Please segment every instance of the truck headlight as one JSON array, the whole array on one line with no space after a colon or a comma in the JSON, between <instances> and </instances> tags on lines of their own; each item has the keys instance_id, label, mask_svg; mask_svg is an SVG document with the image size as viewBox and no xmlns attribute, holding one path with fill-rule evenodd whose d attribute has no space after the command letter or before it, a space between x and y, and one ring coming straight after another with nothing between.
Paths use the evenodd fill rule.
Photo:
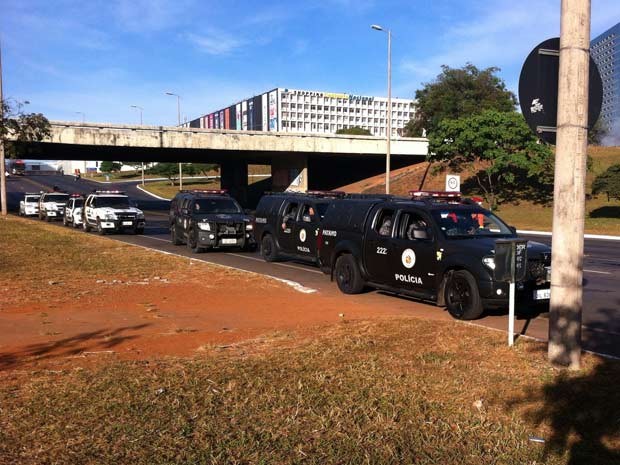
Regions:
<instances>
[{"instance_id":1,"label":"truck headlight","mask_svg":"<svg viewBox=\"0 0 620 465\"><path fill-rule=\"evenodd\" d=\"M115 214L113 213L106 213L104 218L107 220L116 220L117 218Z\"/></svg>"},{"instance_id":2,"label":"truck headlight","mask_svg":"<svg viewBox=\"0 0 620 465\"><path fill-rule=\"evenodd\" d=\"M249 223L247 223L245 227L246 230L248 231L252 231L253 229L253 224Z\"/></svg>"},{"instance_id":3,"label":"truck headlight","mask_svg":"<svg viewBox=\"0 0 620 465\"><path fill-rule=\"evenodd\" d=\"M198 226L200 230L209 231L211 231L211 228L209 223L203 222L202 223L198 223Z\"/></svg>"},{"instance_id":4,"label":"truck headlight","mask_svg":"<svg viewBox=\"0 0 620 465\"><path fill-rule=\"evenodd\" d=\"M139 220L144 220L145 218L144 213L138 213L136 218Z\"/></svg>"},{"instance_id":5,"label":"truck headlight","mask_svg":"<svg viewBox=\"0 0 620 465\"><path fill-rule=\"evenodd\" d=\"M495 268L495 262L494 257L490 256L486 257L483 257L482 261L485 266L492 270L496 269Z\"/></svg>"}]
</instances>

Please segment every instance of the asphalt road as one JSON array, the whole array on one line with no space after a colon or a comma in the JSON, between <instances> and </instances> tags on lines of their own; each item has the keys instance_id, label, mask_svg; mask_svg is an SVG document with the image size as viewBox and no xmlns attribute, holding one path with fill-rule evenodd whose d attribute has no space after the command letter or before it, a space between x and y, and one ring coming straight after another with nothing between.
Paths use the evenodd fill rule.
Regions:
<instances>
[{"instance_id":1,"label":"asphalt road","mask_svg":"<svg viewBox=\"0 0 620 465\"><path fill-rule=\"evenodd\" d=\"M340 294L334 282L313 266L296 262L265 263L257 252L213 252L197 255L190 253L184 246L174 246L170 243L168 229L168 202L156 199L138 189L136 182L110 183L103 184L83 179L75 182L71 176L42 176L12 177L8 180L8 203L10 211L16 212L24 192L36 192L57 186L62 191L85 194L95 189L125 190L145 213L147 222L144 236L118 235L108 237L122 241L223 265L259 273L282 279L293 281L322 293ZM584 348L594 352L620 357L620 257L620 242L586 239L584 263L584 302L582 335ZM524 314L518 317L516 329L525 335L542 340L547 339L548 323L546 315ZM367 293L363 297L371 300L378 306L410 306L409 299L397 297L376 291ZM472 324L503 330L507 329L507 312L500 311L483 317ZM527 236L528 239L550 244L552 238ZM446 313L442 309L428 305L429 312Z\"/></svg>"}]
</instances>

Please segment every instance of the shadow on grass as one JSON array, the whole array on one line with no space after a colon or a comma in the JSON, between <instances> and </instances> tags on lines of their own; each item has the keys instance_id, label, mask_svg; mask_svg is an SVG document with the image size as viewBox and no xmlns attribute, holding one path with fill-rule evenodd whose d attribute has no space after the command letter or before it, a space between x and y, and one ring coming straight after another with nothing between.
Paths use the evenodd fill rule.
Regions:
<instances>
[{"instance_id":1,"label":"shadow on grass","mask_svg":"<svg viewBox=\"0 0 620 465\"><path fill-rule=\"evenodd\" d=\"M125 341L137 338L137 335L127 335L126 332L140 330L150 325L148 324L143 324L118 328L114 330L101 329L101 330L83 333L70 337L54 341L26 346L21 350L10 353L0 353L0 371L17 368L20 364L28 362L33 358L37 360L41 360L66 357L79 354L87 351L104 350L108 350Z\"/></svg>"},{"instance_id":2,"label":"shadow on grass","mask_svg":"<svg viewBox=\"0 0 620 465\"><path fill-rule=\"evenodd\" d=\"M591 211L589 215L590 218L607 218L620 219L620 206L604 206Z\"/></svg>"}]
</instances>

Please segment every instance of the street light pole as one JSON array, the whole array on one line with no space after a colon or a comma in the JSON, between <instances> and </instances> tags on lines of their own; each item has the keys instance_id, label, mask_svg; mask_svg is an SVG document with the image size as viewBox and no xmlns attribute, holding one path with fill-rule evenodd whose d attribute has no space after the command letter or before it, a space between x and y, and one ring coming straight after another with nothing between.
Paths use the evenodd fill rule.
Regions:
<instances>
[{"instance_id":1,"label":"street light pole","mask_svg":"<svg viewBox=\"0 0 620 465\"><path fill-rule=\"evenodd\" d=\"M371 28L375 30L386 32L388 37L387 69L387 89L388 93L387 112L386 156L385 193L390 194L390 171L391 147L392 125L392 115L391 92L391 29L385 30L382 26L376 25L371 25Z\"/></svg>"},{"instance_id":2,"label":"street light pole","mask_svg":"<svg viewBox=\"0 0 620 465\"><path fill-rule=\"evenodd\" d=\"M85 121L85 115L84 113L80 111L77 111L74 113L79 114L80 114L82 118L82 123L86 122Z\"/></svg>"},{"instance_id":3,"label":"street light pole","mask_svg":"<svg viewBox=\"0 0 620 465\"><path fill-rule=\"evenodd\" d=\"M4 141L0 136L0 185L1 207L1 216L6 217L8 213L7 208L7 191L5 171L6 169L5 162ZM2 59L1 42L0 44L0 120L4 119L3 118L3 112L4 106L2 84Z\"/></svg>"},{"instance_id":4,"label":"street light pole","mask_svg":"<svg viewBox=\"0 0 620 465\"><path fill-rule=\"evenodd\" d=\"M177 115L178 127L182 126L181 125L181 121L180 102L180 95L170 92L165 92L166 95L175 96L177 97ZM182 179L182 163L179 162L178 167L179 165L179 190L183 190Z\"/></svg>"},{"instance_id":5,"label":"street light pole","mask_svg":"<svg viewBox=\"0 0 620 465\"><path fill-rule=\"evenodd\" d=\"M130 105L131 108L135 108L135 109L139 110L140 116L140 125L143 125L143 109L141 106L135 105Z\"/></svg>"}]
</instances>

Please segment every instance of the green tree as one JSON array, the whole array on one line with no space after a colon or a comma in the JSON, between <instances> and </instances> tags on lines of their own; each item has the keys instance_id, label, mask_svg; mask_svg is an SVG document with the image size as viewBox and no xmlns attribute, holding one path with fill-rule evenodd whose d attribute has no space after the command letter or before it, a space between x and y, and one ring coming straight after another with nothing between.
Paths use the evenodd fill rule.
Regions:
<instances>
[{"instance_id":1,"label":"green tree","mask_svg":"<svg viewBox=\"0 0 620 465\"><path fill-rule=\"evenodd\" d=\"M336 132L336 134L361 135L368 135L368 136L372 135L370 131L366 129L359 127L355 126L357 127L354 127L339 129Z\"/></svg>"},{"instance_id":2,"label":"green tree","mask_svg":"<svg viewBox=\"0 0 620 465\"><path fill-rule=\"evenodd\" d=\"M159 175L167 178L173 186L178 177L179 172L178 163L160 162L155 165L150 169L150 173Z\"/></svg>"},{"instance_id":3,"label":"green tree","mask_svg":"<svg viewBox=\"0 0 620 465\"><path fill-rule=\"evenodd\" d=\"M477 187L493 210L508 192L512 199L516 194L529 198L546 200L552 190L553 160L551 151L547 145L540 144L518 112L501 112L493 110L487 110L482 113L457 119L443 119L429 138L429 161L442 162L442 166L457 171L468 169L475 173L473 177Z\"/></svg>"},{"instance_id":4,"label":"green tree","mask_svg":"<svg viewBox=\"0 0 620 465\"><path fill-rule=\"evenodd\" d=\"M219 165L215 164L201 163L193 163L193 165L198 175L199 174L200 174L204 176L208 175L209 172L214 171L219 171Z\"/></svg>"},{"instance_id":5,"label":"green tree","mask_svg":"<svg viewBox=\"0 0 620 465\"><path fill-rule=\"evenodd\" d=\"M607 131L602 119L599 118L593 127L588 132L588 144L593 145L600 145L607 134Z\"/></svg>"},{"instance_id":6,"label":"green tree","mask_svg":"<svg viewBox=\"0 0 620 465\"><path fill-rule=\"evenodd\" d=\"M503 80L496 75L500 68L492 67L481 70L472 64L468 62L464 67L457 69L444 65L441 72L433 82L425 83L423 88L416 91L416 111L414 119L410 120L405 127L404 136L419 137L425 134L429 135L436 130L440 122L445 119L455 119L480 113L486 110L492 109L500 111L514 111L517 101L515 95L507 89Z\"/></svg>"},{"instance_id":7,"label":"green tree","mask_svg":"<svg viewBox=\"0 0 620 465\"><path fill-rule=\"evenodd\" d=\"M105 160L107 161L102 161L100 164L100 170L105 173L109 173L116 172L120 171L122 164L117 162L109 161Z\"/></svg>"},{"instance_id":8,"label":"green tree","mask_svg":"<svg viewBox=\"0 0 620 465\"><path fill-rule=\"evenodd\" d=\"M5 153L9 157L17 156L18 148L13 142L19 142L40 141L51 136L50 125L48 119L40 113L26 113L22 111L22 105L11 106L6 100L0 100L0 166L2 179L0 196L1 198L1 212L3 216L7 216L7 208L6 201L7 197L6 184L4 181L5 167ZM11 140L11 144L6 143Z\"/></svg>"},{"instance_id":9,"label":"green tree","mask_svg":"<svg viewBox=\"0 0 620 465\"><path fill-rule=\"evenodd\" d=\"M611 166L604 172L596 177L592 185L592 194L606 193L609 198L620 198L620 164L616 164Z\"/></svg>"}]
</instances>

